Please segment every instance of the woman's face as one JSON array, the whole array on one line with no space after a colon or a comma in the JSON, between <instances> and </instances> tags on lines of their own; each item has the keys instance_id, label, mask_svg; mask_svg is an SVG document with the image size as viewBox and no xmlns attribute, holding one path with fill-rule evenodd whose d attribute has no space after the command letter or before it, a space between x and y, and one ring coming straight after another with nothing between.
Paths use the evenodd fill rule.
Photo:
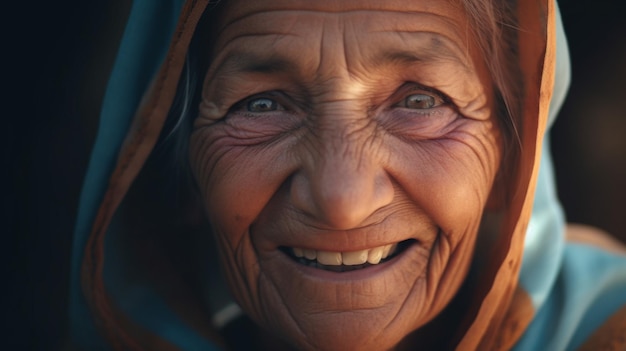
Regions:
<instances>
[{"instance_id":1,"label":"woman's face","mask_svg":"<svg viewBox=\"0 0 626 351\"><path fill-rule=\"evenodd\" d=\"M455 294L469 267L481 217L500 161L500 141L489 78L467 32L469 26L461 8L443 1L284 0L260 1L227 0L221 16L212 58L203 89L203 99L191 138L191 163L221 250L223 267L235 298L253 319L303 349L388 349L438 314Z\"/></svg>"}]
</instances>

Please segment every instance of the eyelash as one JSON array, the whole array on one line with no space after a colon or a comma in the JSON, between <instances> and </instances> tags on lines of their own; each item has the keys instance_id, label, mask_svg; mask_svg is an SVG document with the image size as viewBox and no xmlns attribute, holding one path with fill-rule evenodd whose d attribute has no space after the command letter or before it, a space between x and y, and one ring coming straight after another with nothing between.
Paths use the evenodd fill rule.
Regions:
<instances>
[{"instance_id":1,"label":"eyelash","mask_svg":"<svg viewBox=\"0 0 626 351\"><path fill-rule=\"evenodd\" d=\"M451 103L451 99L445 94L433 88L427 87L421 85L417 85L413 83L405 96L405 98L411 95L413 95L417 92L423 92L442 101L440 105L446 105Z\"/></svg>"},{"instance_id":2,"label":"eyelash","mask_svg":"<svg viewBox=\"0 0 626 351\"><path fill-rule=\"evenodd\" d=\"M229 113L236 112L251 117L255 116L259 113L264 113L260 112L246 111L250 103L256 100L265 99L272 101L280 107L282 107L275 110L268 111L266 112L287 111L286 104L280 102L284 99L281 92L271 91L253 95L245 98L236 103L229 109Z\"/></svg>"}]
</instances>

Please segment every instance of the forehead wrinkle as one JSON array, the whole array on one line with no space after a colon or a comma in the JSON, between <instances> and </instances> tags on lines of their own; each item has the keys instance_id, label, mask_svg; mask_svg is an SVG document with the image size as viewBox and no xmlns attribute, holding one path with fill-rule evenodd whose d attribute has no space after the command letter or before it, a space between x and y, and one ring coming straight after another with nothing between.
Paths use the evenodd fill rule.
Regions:
<instances>
[{"instance_id":1,"label":"forehead wrinkle","mask_svg":"<svg viewBox=\"0 0 626 351\"><path fill-rule=\"evenodd\" d=\"M319 41L318 57L316 74L319 78L324 77L329 78L328 73L331 73L330 77L336 77L342 75L338 73L348 69L349 65L348 64L346 49L346 37L345 23L341 22L338 18L334 17L332 20L326 19L321 27L321 32L319 37ZM338 31L342 36L342 40L339 41L334 38ZM340 60L334 60L333 57L338 57ZM335 27L331 29L331 25Z\"/></svg>"},{"instance_id":2,"label":"forehead wrinkle","mask_svg":"<svg viewBox=\"0 0 626 351\"><path fill-rule=\"evenodd\" d=\"M396 21L372 21L373 25L367 25L367 31L373 34L380 33L396 34L402 40L400 46L395 39L385 47L379 48L371 54L366 54L368 64L373 66L394 64L407 65L415 63L437 64L445 60L458 63L467 70L472 66L472 59L461 53L468 53L467 50L461 50L461 44L457 42L459 24L452 18L440 14L424 11L414 11L410 13L429 15L424 21L417 21L405 12L386 10L360 10L338 11L274 9L264 11L250 12L229 22L231 24L251 17L262 16L250 20L262 26L266 33L255 34L251 30L257 26L247 23L235 29L222 27L221 41L226 44L220 50L222 58L217 57L218 64L213 66L211 78L232 73L301 73L302 66L305 62L300 62L298 57L292 57L276 49L275 43L287 36L294 36L294 44L298 44L303 33L289 31L299 23L298 16L288 16L292 13L363 13L371 14L390 13L401 17ZM316 43L321 47L317 52L317 64L311 65L316 61L315 57L308 56L310 60L306 62L310 69L316 66L318 74L323 66L330 68L330 73L341 67L324 65L326 31L326 26L321 26L321 42ZM343 54L339 65L349 70L348 74L354 78L352 70L354 62L349 62L352 50L363 51L367 48L362 45L352 48L346 47L347 30L343 30ZM446 22L449 28L445 33L430 30L433 19L439 22ZM232 53L227 51L248 38L252 44L257 37L263 46L244 44L242 50L233 49ZM284 13L280 17L288 20L282 21L270 21L262 15L275 12ZM268 47L269 50L258 52L260 47ZM269 41L262 38L274 36ZM450 32L450 23L455 26ZM418 27L411 31L411 26ZM337 21L339 16L333 16Z\"/></svg>"},{"instance_id":3,"label":"forehead wrinkle","mask_svg":"<svg viewBox=\"0 0 626 351\"><path fill-rule=\"evenodd\" d=\"M456 61L469 70L472 65L468 47L462 47L467 41L460 29L461 24L458 20L441 13L426 11L399 11L384 9L375 10L350 8L346 10L339 6L335 8L316 8L316 5L308 4L313 8L305 9L299 9L295 6L303 6L303 4L284 3L272 8L263 10L253 9L238 15L220 28L219 35L223 42L227 42L227 46L237 39L257 35L249 32L252 27L248 23L239 27L248 28L241 32L239 28L231 30L227 28L241 21L248 20L263 26L269 33L260 35L276 35L275 43L282 36L292 35L297 38L303 33L295 34L290 30L299 24L298 15L304 15L308 13L337 15L352 14L366 14L366 22L370 15L392 15L392 20L380 20L372 21L367 30L372 33L390 33L411 35L415 33L418 37L424 33L432 35L435 39L426 45L419 45L420 54L416 49L413 55L404 54L392 55L382 55L378 61L393 61L405 63L424 62L431 62L443 59ZM440 21L439 29L442 21L447 32L433 31L431 25ZM318 63L322 64L324 52L318 52L319 58ZM423 20L417 20L414 15L425 16ZM348 57L344 57L344 65L348 66ZM412 40L403 39L403 41L410 43ZM326 34L322 33L322 42ZM344 30L344 41L347 34ZM236 7L229 10L237 11ZM406 49L412 45L405 45ZM326 29L323 25L322 32ZM270 18L264 18L270 14Z\"/></svg>"},{"instance_id":4,"label":"forehead wrinkle","mask_svg":"<svg viewBox=\"0 0 626 351\"><path fill-rule=\"evenodd\" d=\"M471 60L467 49L463 50L455 41L443 34L437 32L425 31L382 31L382 33L398 33L399 35L406 34L413 37L415 41L422 42L426 41L424 35L430 37L427 44L406 45L401 49L395 50L391 48L374 57L374 63L379 64L391 63L410 64L419 62L424 63L435 63L442 60L453 61L461 65L467 70L472 70ZM404 43L409 43L413 40L403 38ZM418 48L414 50L408 50L403 48L412 48L410 47Z\"/></svg>"},{"instance_id":5,"label":"forehead wrinkle","mask_svg":"<svg viewBox=\"0 0 626 351\"><path fill-rule=\"evenodd\" d=\"M355 8L351 9L303 9L295 6L293 7L284 6L265 10L254 10L246 12L219 26L217 33L220 34L226 28L236 23L259 15L263 15L271 13L282 14L286 15L299 13L300 14L312 13L316 14L337 14L335 15L348 14L371 13L399 16L424 15L430 15L448 19L448 17L443 14L421 10L403 10L373 9L359 9Z\"/></svg>"},{"instance_id":6,"label":"forehead wrinkle","mask_svg":"<svg viewBox=\"0 0 626 351\"><path fill-rule=\"evenodd\" d=\"M344 9L330 9L326 8L308 9L297 8L302 5L288 3L282 6L263 10L259 9L237 14L234 18L223 24L218 25L217 37L221 37L228 28L241 21L259 21L264 25L274 26L274 28L279 28L289 21L285 19L296 18L300 15L312 14L341 16L346 15L370 14L388 16L394 17L392 20L380 21L384 26L396 26L404 24L417 24L415 16L433 17L440 21L446 22L448 26L457 28L459 24L444 12L440 13L434 11L404 9L402 10L377 9L364 9L360 8ZM267 16L273 17L271 21L253 18ZM230 8L224 12L237 11L237 8ZM315 2L311 2L309 5L313 6ZM282 20L277 21L276 16Z\"/></svg>"}]
</instances>

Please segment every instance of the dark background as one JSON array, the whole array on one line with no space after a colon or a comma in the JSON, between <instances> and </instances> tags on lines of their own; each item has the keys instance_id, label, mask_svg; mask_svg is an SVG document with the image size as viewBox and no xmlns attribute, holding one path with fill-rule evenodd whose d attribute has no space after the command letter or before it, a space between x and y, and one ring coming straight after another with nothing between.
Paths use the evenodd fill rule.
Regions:
<instances>
[{"instance_id":1,"label":"dark background","mask_svg":"<svg viewBox=\"0 0 626 351\"><path fill-rule=\"evenodd\" d=\"M31 1L6 7L1 26L4 39L2 44L3 108L3 160L2 224L2 270L3 330L0 348L15 350L58 350L67 332L66 318L71 240L80 189L96 129L100 104L131 1ZM572 56L573 79L569 96L553 130L553 147L560 195L570 221L590 224L608 231L626 243L626 13L619 1L560 0L560 4Z\"/></svg>"}]
</instances>

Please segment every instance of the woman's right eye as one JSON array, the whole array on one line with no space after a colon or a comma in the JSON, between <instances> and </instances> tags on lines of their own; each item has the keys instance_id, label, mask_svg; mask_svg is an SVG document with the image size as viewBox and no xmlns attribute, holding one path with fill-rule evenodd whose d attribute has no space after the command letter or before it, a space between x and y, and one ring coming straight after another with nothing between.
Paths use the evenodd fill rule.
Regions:
<instances>
[{"instance_id":1,"label":"woman's right eye","mask_svg":"<svg viewBox=\"0 0 626 351\"><path fill-rule=\"evenodd\" d=\"M231 113L240 114L251 117L255 116L259 117L274 113L287 111L287 108L280 102L284 101L288 101L282 92L270 91L246 97L233 105L229 112Z\"/></svg>"},{"instance_id":2,"label":"woman's right eye","mask_svg":"<svg viewBox=\"0 0 626 351\"><path fill-rule=\"evenodd\" d=\"M245 97L231 106L224 118L225 125L228 125L236 136L241 139L249 138L257 141L269 137L286 133L297 128L302 122L303 114L292 107L296 106L287 95L279 91L268 91Z\"/></svg>"}]
</instances>

